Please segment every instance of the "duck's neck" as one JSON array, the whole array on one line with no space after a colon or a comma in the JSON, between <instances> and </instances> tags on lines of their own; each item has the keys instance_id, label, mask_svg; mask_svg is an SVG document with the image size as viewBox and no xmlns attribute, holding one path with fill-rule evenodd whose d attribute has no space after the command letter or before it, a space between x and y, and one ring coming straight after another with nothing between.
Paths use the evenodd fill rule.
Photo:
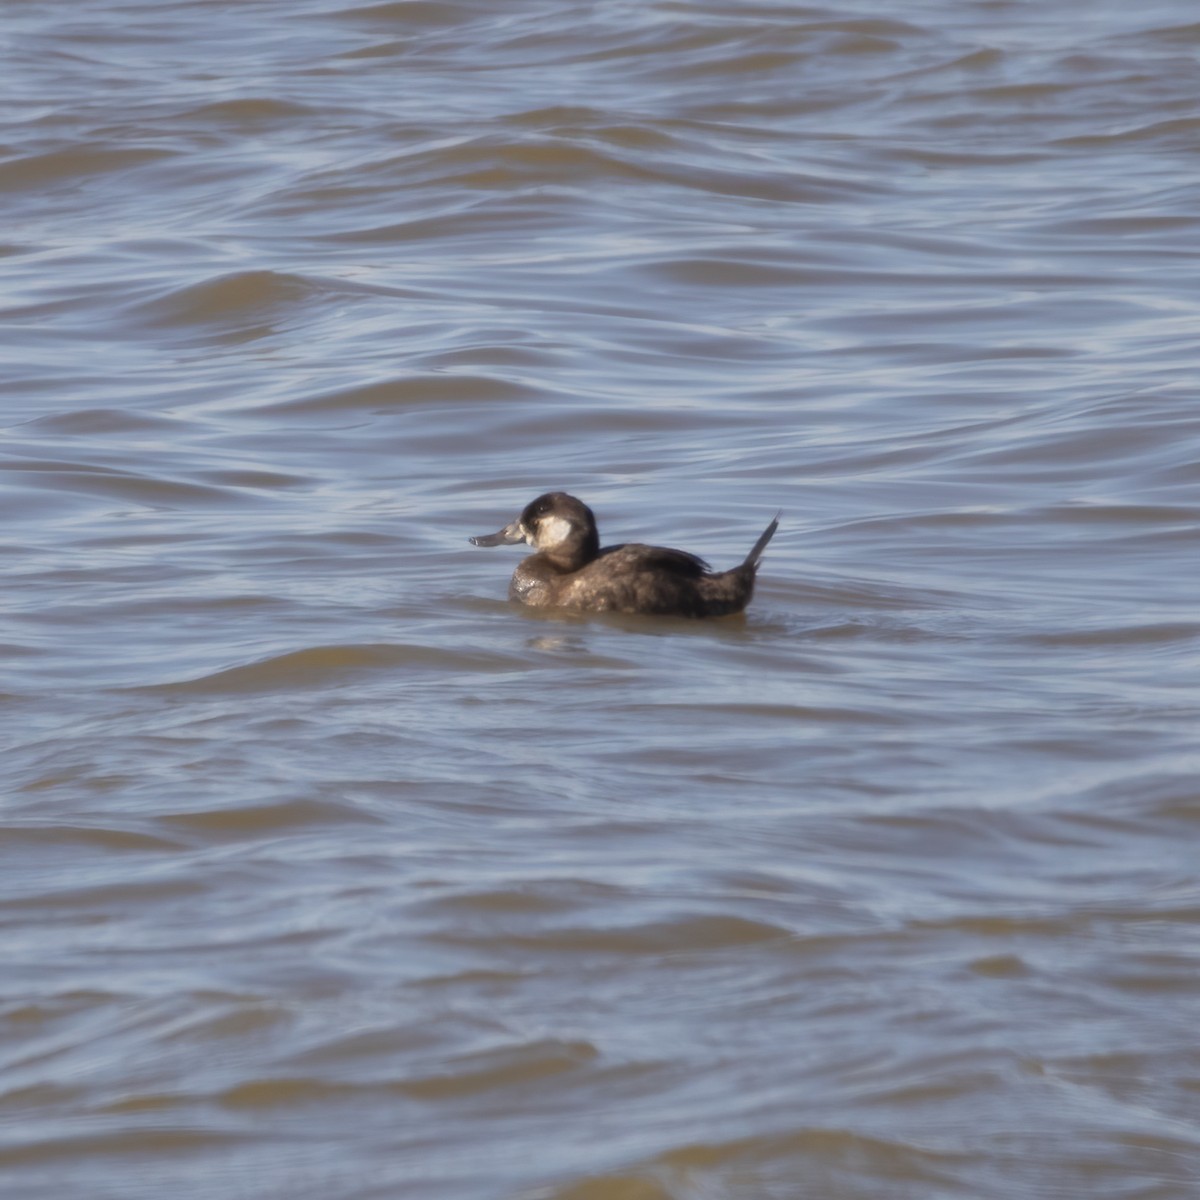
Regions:
<instances>
[{"instance_id":1,"label":"duck's neck","mask_svg":"<svg viewBox=\"0 0 1200 1200\"><path fill-rule=\"evenodd\" d=\"M538 555L550 564L553 568L562 573L570 573L580 570L598 556L600 547L598 533L594 530L577 529L572 530L570 534L551 547L539 549Z\"/></svg>"}]
</instances>

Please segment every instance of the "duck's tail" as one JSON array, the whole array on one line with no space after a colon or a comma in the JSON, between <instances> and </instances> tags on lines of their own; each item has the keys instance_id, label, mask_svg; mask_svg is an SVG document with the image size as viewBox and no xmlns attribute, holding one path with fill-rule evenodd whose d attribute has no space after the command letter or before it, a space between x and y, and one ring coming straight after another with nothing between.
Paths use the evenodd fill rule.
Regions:
<instances>
[{"instance_id":1,"label":"duck's tail","mask_svg":"<svg viewBox=\"0 0 1200 1200\"><path fill-rule=\"evenodd\" d=\"M758 562L778 527L782 513L780 511L760 536L748 554L742 565L743 570L756 568Z\"/></svg>"}]
</instances>

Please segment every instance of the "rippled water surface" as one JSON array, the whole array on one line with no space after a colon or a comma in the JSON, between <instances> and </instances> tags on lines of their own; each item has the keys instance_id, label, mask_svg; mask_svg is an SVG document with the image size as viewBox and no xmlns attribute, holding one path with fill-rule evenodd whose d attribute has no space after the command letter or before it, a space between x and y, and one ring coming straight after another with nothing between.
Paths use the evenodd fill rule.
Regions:
<instances>
[{"instance_id":1,"label":"rippled water surface","mask_svg":"<svg viewBox=\"0 0 1200 1200\"><path fill-rule=\"evenodd\" d=\"M1200 1195L1200 388L1200 14L1192 0L865 4L269 0L11 0L0 13L6 63L0 177L3 806L0 817L0 1177L15 1200L1186 1200ZM656 540L732 566L778 508L785 514L746 618L707 622L530 614L504 600L517 551L469 546L551 487L572 490L596 508L608 541Z\"/></svg>"}]
</instances>

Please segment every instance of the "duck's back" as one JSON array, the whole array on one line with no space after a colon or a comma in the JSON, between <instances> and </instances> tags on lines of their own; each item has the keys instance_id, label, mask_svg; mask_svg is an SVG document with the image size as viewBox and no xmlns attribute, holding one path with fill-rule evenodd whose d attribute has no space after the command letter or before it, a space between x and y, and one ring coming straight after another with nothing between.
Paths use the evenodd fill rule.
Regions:
<instances>
[{"instance_id":1,"label":"duck's back","mask_svg":"<svg viewBox=\"0 0 1200 1200\"><path fill-rule=\"evenodd\" d=\"M680 550L634 543L604 548L592 562L561 580L558 592L558 604L582 610L691 617L717 616L739 611L748 601L753 580L753 568L744 573L741 567L714 576L703 559Z\"/></svg>"}]
</instances>

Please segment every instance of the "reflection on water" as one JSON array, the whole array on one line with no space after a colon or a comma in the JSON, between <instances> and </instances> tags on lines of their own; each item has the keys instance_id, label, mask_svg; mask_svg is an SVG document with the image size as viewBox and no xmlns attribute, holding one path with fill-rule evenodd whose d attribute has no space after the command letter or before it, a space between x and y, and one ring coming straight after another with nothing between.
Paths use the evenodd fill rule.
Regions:
<instances>
[{"instance_id":1,"label":"reflection on water","mask_svg":"<svg viewBox=\"0 0 1200 1200\"><path fill-rule=\"evenodd\" d=\"M8 54L2 194L4 661L6 802L1 819L0 1170L22 1200L255 1197L589 1200L1082 1196L1183 1200L1200 1190L1196 693L1200 428L1194 384L1197 284L1195 11L1182 0L1088 6L918 4L840 11L792 5L461 3L45 3L0 13ZM607 540L674 544L731 564L771 513L785 511L746 618L702 623L520 612L503 599L517 552L474 553L465 538L555 487L593 505Z\"/></svg>"}]
</instances>

